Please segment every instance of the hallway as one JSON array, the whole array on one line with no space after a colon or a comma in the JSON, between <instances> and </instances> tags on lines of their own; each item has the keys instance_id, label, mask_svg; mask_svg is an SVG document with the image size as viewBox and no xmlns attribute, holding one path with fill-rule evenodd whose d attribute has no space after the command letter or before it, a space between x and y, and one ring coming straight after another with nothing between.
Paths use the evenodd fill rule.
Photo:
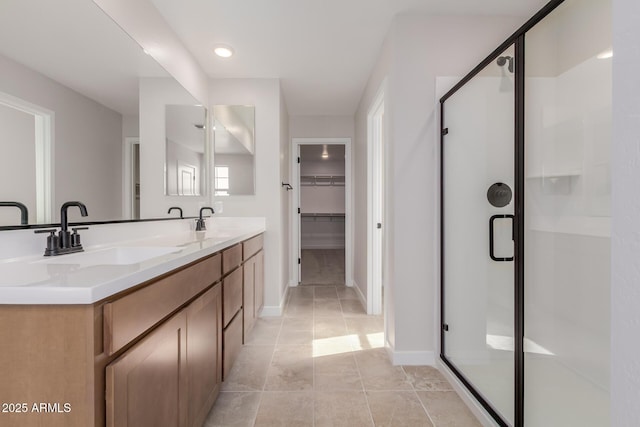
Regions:
<instances>
[{"instance_id":1,"label":"hallway","mask_svg":"<svg viewBox=\"0 0 640 427\"><path fill-rule=\"evenodd\" d=\"M448 383L436 369L430 367L392 366L383 345L383 317L366 315L353 289L342 286L301 286L290 289L284 315L280 317L260 318L240 354L206 422L204 427L225 426L343 426L348 427L371 426L389 426L480 427L478 423Z\"/></svg>"}]
</instances>

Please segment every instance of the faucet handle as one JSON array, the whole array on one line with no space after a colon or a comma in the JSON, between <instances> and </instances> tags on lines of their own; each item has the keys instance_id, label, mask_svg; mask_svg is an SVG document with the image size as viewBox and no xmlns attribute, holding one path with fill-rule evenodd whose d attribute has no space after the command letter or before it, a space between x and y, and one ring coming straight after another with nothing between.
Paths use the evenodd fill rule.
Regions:
<instances>
[{"instance_id":1,"label":"faucet handle","mask_svg":"<svg viewBox=\"0 0 640 427\"><path fill-rule=\"evenodd\" d=\"M47 238L47 246L44 253L44 256L48 256L55 255L58 250L58 246L59 239L56 233L57 229L40 229L33 232L37 234L44 233L51 233Z\"/></svg>"},{"instance_id":2,"label":"faucet handle","mask_svg":"<svg viewBox=\"0 0 640 427\"><path fill-rule=\"evenodd\" d=\"M76 227L72 228L73 233L71 236L71 246L74 247L82 247L81 238L80 234L77 232L80 230L87 230L90 228L88 227Z\"/></svg>"}]
</instances>

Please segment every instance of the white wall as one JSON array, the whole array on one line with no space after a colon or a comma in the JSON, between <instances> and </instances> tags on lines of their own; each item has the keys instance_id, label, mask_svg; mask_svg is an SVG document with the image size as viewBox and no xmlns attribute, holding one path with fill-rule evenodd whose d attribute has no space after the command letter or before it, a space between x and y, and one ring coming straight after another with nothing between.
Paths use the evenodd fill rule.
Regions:
<instances>
[{"instance_id":1,"label":"white wall","mask_svg":"<svg viewBox=\"0 0 640 427\"><path fill-rule=\"evenodd\" d=\"M141 218L153 218L168 216L167 211L170 206L182 206L185 216L197 216L200 207L209 205L209 197L205 195L201 196L165 196L165 164L166 150L165 105L193 105L198 103L174 78L140 78L140 84L140 186L140 192Z\"/></svg>"},{"instance_id":2,"label":"white wall","mask_svg":"<svg viewBox=\"0 0 640 427\"><path fill-rule=\"evenodd\" d=\"M289 126L290 138L351 138L353 142L354 132L354 116L291 116Z\"/></svg>"},{"instance_id":3,"label":"white wall","mask_svg":"<svg viewBox=\"0 0 640 427\"><path fill-rule=\"evenodd\" d=\"M366 158L366 115L381 80L381 70L387 69L388 87L385 113L388 117L390 138L387 142L388 180L387 203L394 208L392 212L387 211L386 235L391 241L387 243L388 260L385 299L387 323L386 337L396 363L433 363L437 352L437 317L439 279L438 234L438 169L435 77L446 75L464 75L507 37L522 23L521 19L510 17L433 17L416 15L396 17L380 59L365 90L356 118L356 156ZM357 166L357 192L365 190L366 174ZM362 248L366 248L366 228L355 232ZM362 260L358 260L358 286L365 287L367 282L362 283ZM366 212L366 200L357 198L360 213Z\"/></svg>"},{"instance_id":4,"label":"white wall","mask_svg":"<svg viewBox=\"0 0 640 427\"><path fill-rule=\"evenodd\" d=\"M637 426L640 415L640 345L640 286L640 272L638 268L640 257L640 192L637 187L640 180L640 119L640 86L637 81L640 74L640 50L637 45L640 38L640 3L635 0L613 0L613 136L612 159L612 240L611 347L611 400L612 426L621 427Z\"/></svg>"},{"instance_id":5,"label":"white wall","mask_svg":"<svg viewBox=\"0 0 640 427\"><path fill-rule=\"evenodd\" d=\"M281 294L283 298L286 294L287 287L292 284L291 273L291 269L294 257L291 251L290 214L293 193L280 185L281 230L282 240L282 249L281 270L283 276ZM282 90L280 86L280 183L290 183L291 172L290 169L290 120ZM281 304L284 302L281 297Z\"/></svg>"},{"instance_id":6,"label":"white wall","mask_svg":"<svg viewBox=\"0 0 640 427\"><path fill-rule=\"evenodd\" d=\"M223 216L262 216L266 218L265 246L265 313L271 314L278 311L283 301L283 294L289 281L287 214L289 193L281 186L281 182L288 179L288 150L284 140L288 127L286 115L286 107L282 98L279 80L275 79L212 79L210 82L209 105L255 105L255 176L256 181L255 196L241 196L215 197L215 201L222 201L224 206Z\"/></svg>"},{"instance_id":7,"label":"white wall","mask_svg":"<svg viewBox=\"0 0 640 427\"><path fill-rule=\"evenodd\" d=\"M0 68L2 75L0 82L0 91L14 96L54 112L54 153L53 160L55 164L53 211L53 221L59 221L59 208L64 201L78 200L86 204L89 216L82 220L112 220L122 217L122 184L121 180L122 130L122 115L32 70L4 57L0 56ZM69 209L70 222L81 218L77 209Z\"/></svg>"}]
</instances>

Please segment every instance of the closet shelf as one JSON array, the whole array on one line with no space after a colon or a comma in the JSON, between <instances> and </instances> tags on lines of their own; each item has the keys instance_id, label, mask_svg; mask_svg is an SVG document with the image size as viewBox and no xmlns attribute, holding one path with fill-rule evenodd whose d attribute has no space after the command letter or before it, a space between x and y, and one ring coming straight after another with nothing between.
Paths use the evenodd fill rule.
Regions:
<instances>
[{"instance_id":1,"label":"closet shelf","mask_svg":"<svg viewBox=\"0 0 640 427\"><path fill-rule=\"evenodd\" d=\"M329 219L329 221L344 221L345 215L344 213L302 213L301 216L304 219L313 219L314 222L318 219Z\"/></svg>"},{"instance_id":2,"label":"closet shelf","mask_svg":"<svg viewBox=\"0 0 640 427\"><path fill-rule=\"evenodd\" d=\"M300 178L300 186L345 186L345 176L331 175L302 175Z\"/></svg>"}]
</instances>

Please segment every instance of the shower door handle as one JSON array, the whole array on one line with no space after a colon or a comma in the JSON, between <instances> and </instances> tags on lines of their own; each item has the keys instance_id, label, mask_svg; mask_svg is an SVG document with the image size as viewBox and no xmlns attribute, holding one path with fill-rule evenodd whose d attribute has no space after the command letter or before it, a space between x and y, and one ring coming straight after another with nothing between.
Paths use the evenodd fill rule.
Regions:
<instances>
[{"instance_id":1,"label":"shower door handle","mask_svg":"<svg viewBox=\"0 0 640 427\"><path fill-rule=\"evenodd\" d=\"M498 262L502 262L513 261L515 257L496 257L494 253L494 221L497 219L511 219L512 223L512 241L513 239L513 227L514 215L508 214L500 214L491 216L489 222L489 253L491 259Z\"/></svg>"}]
</instances>

